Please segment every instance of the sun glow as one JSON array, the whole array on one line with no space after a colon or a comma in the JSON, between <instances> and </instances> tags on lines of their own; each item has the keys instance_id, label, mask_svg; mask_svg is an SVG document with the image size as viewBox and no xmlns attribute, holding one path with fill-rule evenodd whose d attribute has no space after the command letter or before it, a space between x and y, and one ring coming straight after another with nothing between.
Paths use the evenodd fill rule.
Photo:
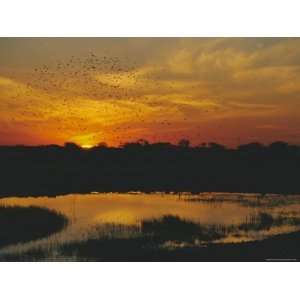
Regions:
<instances>
[{"instance_id":1,"label":"sun glow","mask_svg":"<svg viewBox=\"0 0 300 300\"><path fill-rule=\"evenodd\" d=\"M89 144L84 144L80 146L84 149L89 149L93 147L93 145Z\"/></svg>"}]
</instances>

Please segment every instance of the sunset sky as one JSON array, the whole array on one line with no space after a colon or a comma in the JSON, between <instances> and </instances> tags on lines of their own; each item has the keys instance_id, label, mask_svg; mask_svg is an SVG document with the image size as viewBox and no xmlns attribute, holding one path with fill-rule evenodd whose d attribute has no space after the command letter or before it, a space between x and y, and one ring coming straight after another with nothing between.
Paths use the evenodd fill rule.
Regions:
<instances>
[{"instance_id":1,"label":"sunset sky","mask_svg":"<svg viewBox=\"0 0 300 300\"><path fill-rule=\"evenodd\" d=\"M115 146L142 138L151 142L164 141L175 143L182 138L187 138L195 145L205 142L218 142L229 146L256 141L264 143L281 140L300 145L300 38L79 38L0 38L0 144L24 144L28 145L49 144L63 144L68 141L75 142L82 146L92 146L102 142Z\"/></svg>"}]
</instances>

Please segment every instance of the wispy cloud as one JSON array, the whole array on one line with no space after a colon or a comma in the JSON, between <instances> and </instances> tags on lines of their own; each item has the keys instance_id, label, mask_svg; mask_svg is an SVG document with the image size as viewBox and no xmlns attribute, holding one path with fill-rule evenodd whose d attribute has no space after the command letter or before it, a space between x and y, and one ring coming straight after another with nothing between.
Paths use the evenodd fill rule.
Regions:
<instances>
[{"instance_id":1,"label":"wispy cloud","mask_svg":"<svg viewBox=\"0 0 300 300\"><path fill-rule=\"evenodd\" d=\"M0 122L8 124L7 133L15 136L17 141L21 132L32 140L60 143L64 140L86 141L96 143L97 138L116 144L121 140L157 136L173 141L180 135L188 136L197 144L205 136L217 136L221 142L233 139L238 135L259 137L261 130L276 130L276 120L286 120L294 127L299 125L292 120L300 116L300 38L156 38L132 39L128 38L94 39L52 39L0 39ZM295 129L288 126L285 135L290 138L289 132ZM215 130L216 122L223 122L222 126ZM247 132L242 130L241 126L247 126ZM273 124L269 129L266 124ZM202 132L199 139L198 132ZM297 141L294 135L292 140ZM6 142L0 139L0 143Z\"/></svg>"}]
</instances>

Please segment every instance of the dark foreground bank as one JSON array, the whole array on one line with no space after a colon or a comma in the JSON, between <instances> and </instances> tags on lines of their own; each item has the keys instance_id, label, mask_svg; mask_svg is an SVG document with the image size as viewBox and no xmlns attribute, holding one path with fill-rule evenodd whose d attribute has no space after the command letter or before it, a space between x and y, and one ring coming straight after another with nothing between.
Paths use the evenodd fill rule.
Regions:
<instances>
[{"instance_id":1,"label":"dark foreground bank","mask_svg":"<svg viewBox=\"0 0 300 300\"><path fill-rule=\"evenodd\" d=\"M152 261L165 262L249 262L272 261L298 261L300 258L300 231L292 233L280 235L261 241L249 242L234 244L213 244L206 247L194 247L170 250L159 248L154 245L158 240L140 237L129 239L101 239L89 240L85 242L67 245L60 249L61 257L57 257L58 261L68 260L68 257L72 257L77 261L96 261L119 262L148 262ZM0 258L3 261L32 261L47 260L43 252L39 251L35 251L22 256L8 256Z\"/></svg>"},{"instance_id":2,"label":"dark foreground bank","mask_svg":"<svg viewBox=\"0 0 300 300\"><path fill-rule=\"evenodd\" d=\"M83 149L73 144L68 143L63 147L54 145L34 147L22 146L0 146L1 184L0 197L11 196L19 196L58 195L72 193L88 193L94 191L102 192L151 191L179 192L183 191L198 192L212 191L217 192L241 192L294 194L300 193L299 175L300 165L300 147L282 142L276 142L266 146L256 143L242 145L235 149L229 149L219 144L211 143L191 148L188 141L183 140L177 145L166 143L160 143L150 144L144 140L134 143L130 143L118 148L107 147L102 145L89 149Z\"/></svg>"},{"instance_id":3,"label":"dark foreground bank","mask_svg":"<svg viewBox=\"0 0 300 300\"><path fill-rule=\"evenodd\" d=\"M36 207L19 207L0 207L0 247L2 247L18 243L27 242L48 236L63 229L67 223L67 219L62 215L44 208Z\"/></svg>"},{"instance_id":4,"label":"dark foreground bank","mask_svg":"<svg viewBox=\"0 0 300 300\"><path fill-rule=\"evenodd\" d=\"M212 261L253 261L284 260L282 261L290 260L292 261L300 259L300 232L276 236L275 237L262 241L248 242L236 244L212 244L206 247L197 247L183 248L174 250L160 249L151 246L152 242L144 238L137 238L129 240L116 239L112 240L90 240L82 244L70 245L65 249L65 253L75 253L80 258L95 261Z\"/></svg>"}]
</instances>

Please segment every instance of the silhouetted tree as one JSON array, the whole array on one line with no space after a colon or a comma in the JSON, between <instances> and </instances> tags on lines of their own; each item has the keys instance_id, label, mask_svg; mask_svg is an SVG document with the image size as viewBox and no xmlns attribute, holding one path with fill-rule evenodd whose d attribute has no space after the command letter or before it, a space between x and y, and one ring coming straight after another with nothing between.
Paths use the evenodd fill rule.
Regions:
<instances>
[{"instance_id":1,"label":"silhouetted tree","mask_svg":"<svg viewBox=\"0 0 300 300\"><path fill-rule=\"evenodd\" d=\"M262 150L264 147L265 146L260 143L256 142L251 142L253 143L250 143L238 146L238 150L240 151L249 152L256 152Z\"/></svg>"},{"instance_id":2,"label":"silhouetted tree","mask_svg":"<svg viewBox=\"0 0 300 300\"><path fill-rule=\"evenodd\" d=\"M222 151L226 150L226 147L220 144L214 142L210 142L209 144L208 142L208 147L213 150Z\"/></svg>"},{"instance_id":3,"label":"silhouetted tree","mask_svg":"<svg viewBox=\"0 0 300 300\"><path fill-rule=\"evenodd\" d=\"M69 150L79 150L82 148L75 143L71 142L66 142L64 145L65 148Z\"/></svg>"},{"instance_id":4,"label":"silhouetted tree","mask_svg":"<svg viewBox=\"0 0 300 300\"><path fill-rule=\"evenodd\" d=\"M107 148L108 147L106 143L105 142L102 142L98 143L96 147L99 148Z\"/></svg>"},{"instance_id":5,"label":"silhouetted tree","mask_svg":"<svg viewBox=\"0 0 300 300\"><path fill-rule=\"evenodd\" d=\"M149 142L147 140L143 139L139 139L138 138L137 143L143 146L145 146L149 145Z\"/></svg>"},{"instance_id":6,"label":"silhouetted tree","mask_svg":"<svg viewBox=\"0 0 300 300\"><path fill-rule=\"evenodd\" d=\"M190 145L190 141L187 139L182 139L178 142L178 146L185 148L188 148Z\"/></svg>"},{"instance_id":7,"label":"silhouetted tree","mask_svg":"<svg viewBox=\"0 0 300 300\"><path fill-rule=\"evenodd\" d=\"M289 146L288 143L280 141L276 141L278 142L271 143L269 146L270 149L274 151L279 152L287 150Z\"/></svg>"}]
</instances>

